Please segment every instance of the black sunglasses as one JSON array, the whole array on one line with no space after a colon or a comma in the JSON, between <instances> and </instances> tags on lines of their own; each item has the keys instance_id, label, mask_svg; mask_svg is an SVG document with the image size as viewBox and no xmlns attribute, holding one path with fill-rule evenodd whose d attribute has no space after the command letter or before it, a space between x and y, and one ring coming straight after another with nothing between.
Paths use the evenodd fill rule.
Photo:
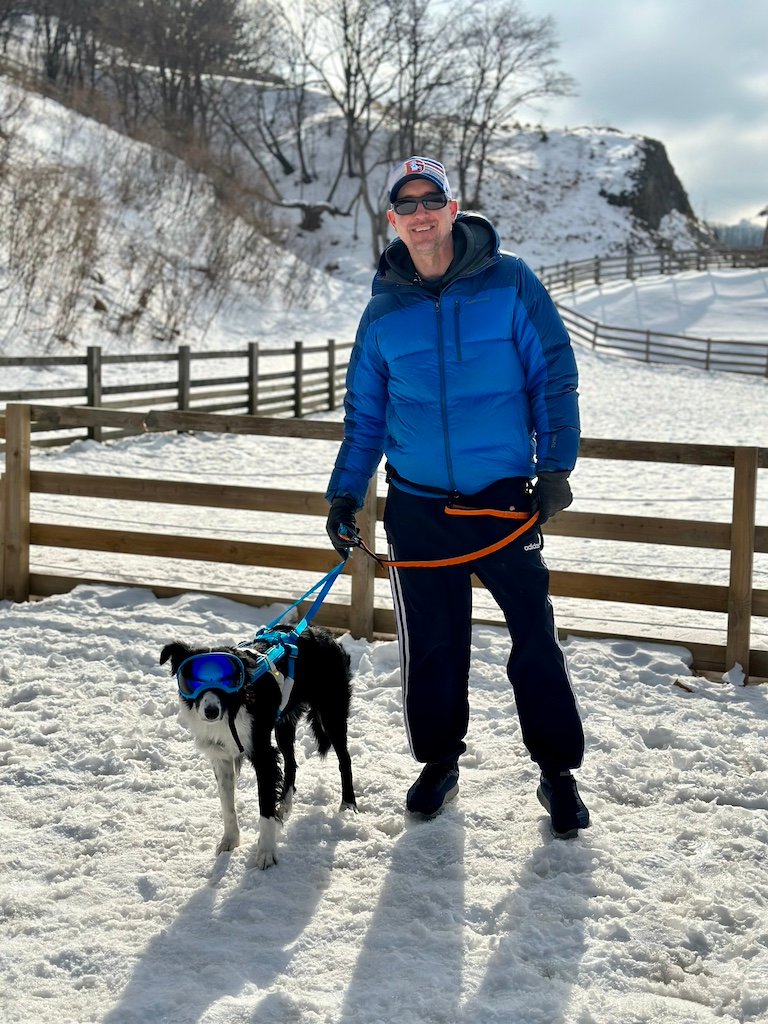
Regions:
<instances>
[{"instance_id":1,"label":"black sunglasses","mask_svg":"<svg viewBox=\"0 0 768 1024\"><path fill-rule=\"evenodd\" d=\"M392 202L392 208L397 215L409 215L415 213L420 203L426 211L435 211L443 208L448 204L448 199L443 193L431 193L421 197L397 199Z\"/></svg>"}]
</instances>

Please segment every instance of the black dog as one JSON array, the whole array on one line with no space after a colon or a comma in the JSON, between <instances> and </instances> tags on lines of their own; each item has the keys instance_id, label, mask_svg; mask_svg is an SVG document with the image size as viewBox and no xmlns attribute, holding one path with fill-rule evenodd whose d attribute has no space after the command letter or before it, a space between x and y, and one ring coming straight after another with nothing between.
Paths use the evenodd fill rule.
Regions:
<instances>
[{"instance_id":1,"label":"black dog","mask_svg":"<svg viewBox=\"0 0 768 1024\"><path fill-rule=\"evenodd\" d=\"M322 758L332 746L338 757L342 788L341 809L357 810L347 740L347 727L351 695L350 656L326 630L310 626L293 642L299 650L293 666L294 681L289 695L281 686L291 666L288 653L266 666L262 655L274 644L260 641L249 646L193 649L178 641L164 646L160 656L160 665L170 660L174 676L188 659L219 651L221 664L243 665L243 685L235 691L211 681L192 696L184 694L180 680L180 720L191 732L199 749L210 759L216 777L225 830L216 852L230 851L239 845L240 834L235 806L235 785L243 757L247 757L255 768L261 817L255 863L263 869L276 863L277 827L289 812L295 788L296 764L294 752L296 725L305 714ZM281 770L279 755L271 740L273 729L285 770Z\"/></svg>"}]
</instances>

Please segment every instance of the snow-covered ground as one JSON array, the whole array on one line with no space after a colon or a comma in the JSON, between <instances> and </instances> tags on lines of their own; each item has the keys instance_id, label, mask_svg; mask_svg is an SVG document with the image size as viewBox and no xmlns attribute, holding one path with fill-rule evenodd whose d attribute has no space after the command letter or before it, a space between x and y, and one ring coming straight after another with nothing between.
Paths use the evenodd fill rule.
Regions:
<instances>
[{"instance_id":1,"label":"snow-covered ground","mask_svg":"<svg viewBox=\"0 0 768 1024\"><path fill-rule=\"evenodd\" d=\"M639 281L621 280L580 288L576 292L557 296L564 304L603 324L722 340L761 341L768 347L768 269L758 268L741 270L711 270L703 272L690 271L670 276L649 276Z\"/></svg>"},{"instance_id":2,"label":"snow-covered ground","mask_svg":"<svg viewBox=\"0 0 768 1024\"><path fill-rule=\"evenodd\" d=\"M338 816L339 782L333 755L322 765L301 734L299 789L294 811L282 832L280 864L264 874L252 865L258 815L254 782L246 771L238 792L244 843L234 854L214 855L220 824L213 776L177 722L174 681L156 661L169 639L232 643L248 637L279 609L251 609L200 594L158 601L146 590L83 586L70 594L23 606L0 602L0 770L3 853L0 863L1 1019L9 1024L462 1024L688 1024L721 1021L757 1024L768 1017L768 689L740 686L738 671L721 682L694 677L683 646L570 639L565 646L588 737L587 756L579 777L594 825L573 842L553 841L535 796L536 767L526 758L504 669L509 643L502 628L476 627L473 637L472 716L459 797L433 822L411 822L403 811L405 791L417 772L403 734L396 644L345 639L356 672L350 741L361 813ZM766 380L639 365L579 351L584 432L589 436L752 444L768 443ZM37 468L214 480L322 490L335 446L313 441L311 454L282 439L150 436L34 454ZM577 508L722 518L730 500L730 481L713 469L696 478L682 468L619 467L583 461L573 477ZM275 525L206 519L201 509L194 528L262 540ZM717 579L728 570L708 553L703 566L678 554L660 573ZM601 560L588 546L572 556L551 536L546 554L552 569ZM135 511L69 512L96 525L135 525ZM182 529L173 509L153 505L143 528ZM297 520L295 543L325 544L321 521ZM672 636L686 620L710 634L704 615L666 614ZM339 336L352 325L349 310L315 328ZM768 494L762 481L757 522L768 523ZM615 554L624 567L650 554L625 551ZM193 586L203 569L177 566ZM286 573L281 585L298 596L299 582ZM756 585L767 585L765 558L758 563ZM660 567L641 563L637 574L648 575Z\"/></svg>"},{"instance_id":3,"label":"snow-covered ground","mask_svg":"<svg viewBox=\"0 0 768 1024\"><path fill-rule=\"evenodd\" d=\"M333 754L323 765L300 735L298 797L280 840L280 864L264 873L253 866L257 812L255 785L246 771L238 792L244 844L232 854L214 855L220 824L212 774L176 721L175 682L156 662L161 646L174 637L228 641L246 637L268 617L216 599L191 596L160 602L145 591L82 589L35 605L2 607L2 865L0 876L2 1019L9 1024L390 1024L645 1024L729 1021L758 1024L768 1015L768 690L691 677L682 648L573 640L566 647L587 733L588 754L579 778L594 824L574 842L553 841L535 796L536 767L526 758L504 669L508 646L503 631L479 627L474 634L471 723L459 798L432 822L409 821L403 810L404 793L418 770L405 748L396 644L345 640L356 672L350 744L361 813L338 815L339 781Z\"/></svg>"},{"instance_id":4,"label":"snow-covered ground","mask_svg":"<svg viewBox=\"0 0 768 1024\"><path fill-rule=\"evenodd\" d=\"M246 771L238 791L244 845L232 854L214 855L220 824L213 776L176 720L175 684L157 657L168 640L237 642L276 615L200 594L159 601L147 589L80 587L70 594L22 606L0 601L0 821L0 1020L9 1024L563 1024L759 1024L768 1018L768 689L741 686L735 670L722 682L694 677L684 646L570 639L566 646L589 748L579 779L594 825L571 843L553 841L535 796L536 767L526 758L504 669L509 642L502 628L475 628L471 684L472 717L459 798L432 822L410 822L403 810L405 792L417 772L404 740L396 644L343 638L356 669L350 743L361 813L338 816L339 778L332 756L322 765L301 733L298 799L280 841L280 865L263 874L252 865L258 811L254 783ZM210 197L205 183L175 167L153 178L156 155L35 97L26 100L8 150L23 170L73 168L73 181L93 183L103 217L95 267L67 353L101 342L119 352L129 347L107 334L109 317L133 308L154 259L168 258L169 286L196 272L188 264ZM534 148L513 132L493 153L487 207L505 241L536 265L606 253L635 240L625 211L597 199L600 184L618 188L638 162L636 141L620 132L544 132ZM768 445L766 380L640 365L579 352L585 436ZM303 271L298 302L288 311L282 290L252 291L246 266L221 307L195 306L184 338L201 347L350 338L364 301L368 245L339 220L305 245L315 268L335 262L334 278ZM250 438L150 436L34 453L35 468L323 490L336 446ZM728 514L731 481L726 473L581 462L573 478L576 508L720 519ZM192 525L173 508L39 502L38 511L80 523L270 539L275 522L198 510ZM722 580L728 560L698 553L568 546L549 536L546 557L553 568L622 566L641 575ZM0 288L10 304L0 342L4 355L32 351L48 335L45 282L22 330L12 306L22 293L0 266ZM221 569L158 562L155 577L223 586ZM745 303L717 288L717 301L691 297L701 332L708 307L732 322ZM164 350L151 331L167 313L156 294L130 348ZM34 552L42 568L96 573L100 565L65 552ZM722 627L701 614L666 613L671 642L684 626L708 638ZM327 545L322 522L299 517L287 526L296 545ZM57 374L5 370L3 388L59 385ZM271 247L260 253L278 281L297 267ZM312 582L284 572L271 587L296 597ZM601 319L621 323L606 289L598 297ZM768 492L762 479L757 522L768 524ZM766 587L768 567L763 556L756 565L756 586ZM599 611L594 630L622 612L619 608ZM579 621L576 611L559 603L557 617ZM759 301L753 337L766 335ZM1 82L3 102L17 103L12 88ZM686 307L682 277L673 310ZM767 644L764 624L756 628L756 643ZM241 573L259 591L256 572ZM646 611L630 606L627 622Z\"/></svg>"}]
</instances>

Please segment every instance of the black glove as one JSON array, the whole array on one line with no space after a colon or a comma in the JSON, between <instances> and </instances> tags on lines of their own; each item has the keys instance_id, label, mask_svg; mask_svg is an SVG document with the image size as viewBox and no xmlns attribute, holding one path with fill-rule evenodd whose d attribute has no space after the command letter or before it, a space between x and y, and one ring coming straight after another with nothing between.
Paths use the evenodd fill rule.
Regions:
<instances>
[{"instance_id":1,"label":"black glove","mask_svg":"<svg viewBox=\"0 0 768 1024\"><path fill-rule=\"evenodd\" d=\"M358 536L355 518L355 513L357 506L355 499L346 495L336 497L332 500L326 526L328 534L335 549L342 558L347 558L352 537ZM345 535L350 539L344 540Z\"/></svg>"},{"instance_id":2,"label":"black glove","mask_svg":"<svg viewBox=\"0 0 768 1024\"><path fill-rule=\"evenodd\" d=\"M568 481L569 471L558 471L556 472L543 472L538 474L538 481L535 493L535 505L539 513L538 526L542 525L548 520L562 510L571 505L573 498L572 492Z\"/></svg>"}]
</instances>

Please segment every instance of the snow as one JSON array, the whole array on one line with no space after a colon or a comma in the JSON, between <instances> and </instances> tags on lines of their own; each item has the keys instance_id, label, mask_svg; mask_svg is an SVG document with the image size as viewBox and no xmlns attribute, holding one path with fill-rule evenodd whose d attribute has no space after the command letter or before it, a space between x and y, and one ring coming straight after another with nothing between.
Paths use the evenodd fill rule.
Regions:
<instances>
[{"instance_id":1,"label":"snow","mask_svg":"<svg viewBox=\"0 0 768 1024\"><path fill-rule=\"evenodd\" d=\"M148 591L86 587L33 605L2 606L2 813L4 829L0 899L4 930L2 1019L10 1024L138 1024L142 1022L405 1022L624 1022L762 1021L768 1011L768 874L764 853L768 835L768 690L692 677L684 648L574 640L565 645L585 725L589 752L579 777L595 823L571 843L552 839L535 796L536 767L526 758L504 669L508 644L503 630L478 626L473 636L472 717L458 799L433 821L409 821L403 810L404 793L417 771L404 742L396 643L344 640L356 672L350 744L361 813L336 813L341 790L333 755L323 765L300 733L298 795L281 837L279 865L264 873L252 866L258 813L254 781L245 772L237 796L244 844L232 854L214 855L221 827L212 773L176 720L175 685L156 660L163 644L176 637L225 643L247 637L274 609L253 611L217 598L191 596L158 601Z\"/></svg>"},{"instance_id":2,"label":"snow","mask_svg":"<svg viewBox=\"0 0 768 1024\"><path fill-rule=\"evenodd\" d=\"M41 214L68 227L71 238L56 241L77 256L75 225L89 232L90 244L84 258L88 271L80 281L79 259L71 265L52 247L29 255L10 229L0 242L0 353L38 355L64 346L68 354L84 351L86 344L101 344L105 351L172 351L180 340L209 351L239 345L270 328L271 342L286 343L342 305L358 311L368 290L373 262L368 223L359 208L351 217L325 217L320 232L301 232L298 211L273 212L287 248L268 242L216 198L208 180L173 158L60 106L52 99L26 93L0 76L0 114L7 137L1 159L11 172L0 178L0 205L31 207L37 224ZM668 216L655 236L637 225L626 206L611 205L606 198L627 192L643 163L643 137L608 128L537 128L519 125L502 130L490 145L481 212L495 223L505 244L537 268L548 263L654 250L659 242L678 250L697 247L701 234L682 217ZM316 180L307 186L298 175L278 178L285 200L325 201L336 177L343 127L337 112L315 96L316 109L305 132ZM342 210L353 203L360 183L343 174L333 198ZM281 143L290 157L293 150L291 130L287 127ZM388 158L380 168L382 196L389 163ZM57 291L68 288L75 292L56 302ZM450 168L451 152L439 154ZM463 209L471 198L458 196Z\"/></svg>"},{"instance_id":3,"label":"snow","mask_svg":"<svg viewBox=\"0 0 768 1024\"><path fill-rule=\"evenodd\" d=\"M571 842L553 840L535 795L536 769L526 756L505 671L509 637L501 627L477 626L473 632L470 728L459 797L431 822L413 821L404 813L405 792L419 770L407 750L402 717L397 646L342 637L355 669L350 742L360 813L336 813L341 791L333 753L323 765L300 731L298 794L279 841L279 865L263 873L253 865L258 814L254 781L246 771L237 790L243 845L231 854L214 855L221 823L212 772L179 724L174 681L157 659L168 640L230 644L249 637L282 608L254 609L200 593L159 600L144 588L81 586L68 594L24 605L0 602L0 816L4 840L0 863L0 1018L7 1024L526 1024L760 1024L768 1013L768 688L744 685L739 665L716 680L694 676L689 652L675 640L683 625L713 629L703 614L666 614L670 643L569 639L564 644L585 727L588 751L578 778L594 824ZM768 445L766 380L637 364L578 350L585 436ZM323 489L336 446L265 438L151 435L34 453L34 468ZM718 472L582 461L573 477L577 508L722 519L728 513L730 479ZM633 284L629 304L618 286L573 297L575 307L620 323L649 296L669 316L655 328L677 331L680 317L709 333L707 315L765 341L764 317L745 318L744 275L704 275ZM306 341L351 337L365 292L334 280L294 312L240 295L210 328L205 344L223 345L243 335L265 340L299 322ZM196 510L193 525L174 507L68 506L59 498L41 511L114 528L191 529L262 540L275 534L275 522ZM546 557L554 569L619 559L624 570L718 581L728 562L668 552L564 548L565 538L547 537ZM326 544L321 521L299 516L287 529L296 544ZM175 564L164 570L177 579L208 583L205 567ZM313 583L285 572L275 583L294 598ZM54 553L60 571L96 572L98 565L63 562L73 553ZM30 386L28 371L5 370L6 387ZM761 478L757 523L768 524L768 492ZM766 556L757 559L755 586L768 586ZM559 621L574 613L556 603ZM550 262L569 254L552 247Z\"/></svg>"},{"instance_id":4,"label":"snow","mask_svg":"<svg viewBox=\"0 0 768 1024\"><path fill-rule=\"evenodd\" d=\"M559 300L582 314L605 324L670 333L670 322L676 325L675 333L702 338L742 341L762 341L768 352L768 271L764 268L739 270L710 270L706 272L690 271L671 276L648 276L641 281L622 280L581 288L575 293L558 296Z\"/></svg>"},{"instance_id":5,"label":"snow","mask_svg":"<svg viewBox=\"0 0 768 1024\"><path fill-rule=\"evenodd\" d=\"M254 782L246 771L237 792L244 841L237 852L215 856L221 826L213 774L177 721L176 687L157 657L167 641L238 643L278 613L197 594L159 601L144 589L82 587L28 606L0 603L4 653L0 663L0 772L4 844L0 882L2 1019L10 1024L240 1023L361 1024L370 1022L508 1024L763 1021L768 1013L768 689L744 686L736 666L717 682L692 675L689 654L681 645L570 639L565 647L587 734L587 757L578 778L594 824L574 842L553 841L535 796L536 770L525 753L504 668L509 643L504 629L479 625L473 632L472 715L459 798L432 822L410 821L404 812L404 794L418 770L407 749L402 719L397 644L343 639L355 668L351 750L361 813L338 815L339 781L333 755L323 765L300 733L298 797L280 838L278 866L262 873L253 864L258 815ZM578 351L586 434L754 445L768 437L764 379L629 364ZM335 446L315 441L311 459L290 457L293 441L237 437L151 435L34 454L37 468L202 479L322 490ZM701 498L680 467L655 477L649 466L632 473L585 461L573 476L577 507L660 511L670 502L719 519L728 504ZM208 519L198 510L195 528L263 540L275 525ZM146 528L180 529L182 510L158 506ZM297 516L298 543L323 544L322 522ZM131 510L104 509L87 515L132 526ZM554 536L546 542L551 567L564 565ZM762 487L757 522L768 521L768 496ZM199 569L175 565L193 587ZM331 321L325 328L342 337L345 323ZM295 575L281 584L299 597ZM756 586L768 579L763 559Z\"/></svg>"}]
</instances>

